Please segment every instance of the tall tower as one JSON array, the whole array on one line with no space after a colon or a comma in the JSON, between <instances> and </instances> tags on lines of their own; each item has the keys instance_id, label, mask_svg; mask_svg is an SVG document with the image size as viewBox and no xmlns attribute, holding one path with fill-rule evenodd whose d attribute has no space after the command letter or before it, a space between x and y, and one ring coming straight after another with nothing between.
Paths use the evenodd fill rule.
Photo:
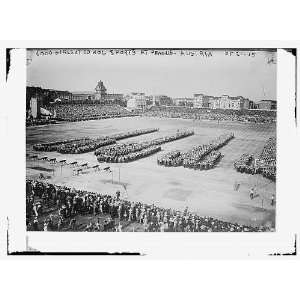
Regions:
<instances>
[{"instance_id":1,"label":"tall tower","mask_svg":"<svg viewBox=\"0 0 300 300\"><path fill-rule=\"evenodd\" d=\"M41 115L40 110L40 102L38 98L37 97L35 98L32 97L30 101L30 108L31 114L34 119L36 119L40 118Z\"/></svg>"},{"instance_id":2,"label":"tall tower","mask_svg":"<svg viewBox=\"0 0 300 300\"><path fill-rule=\"evenodd\" d=\"M107 91L102 81L99 81L95 89L95 99L98 100L104 100L106 95L107 95L106 91Z\"/></svg>"}]
</instances>

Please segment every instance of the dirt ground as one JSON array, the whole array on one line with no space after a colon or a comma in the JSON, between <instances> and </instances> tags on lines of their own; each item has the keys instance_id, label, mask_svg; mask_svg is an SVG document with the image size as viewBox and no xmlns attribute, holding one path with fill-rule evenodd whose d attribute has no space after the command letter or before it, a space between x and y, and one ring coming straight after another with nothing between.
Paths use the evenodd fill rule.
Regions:
<instances>
[{"instance_id":1,"label":"dirt ground","mask_svg":"<svg viewBox=\"0 0 300 300\"><path fill-rule=\"evenodd\" d=\"M93 152L81 154L60 154L56 152L37 152L32 149L32 144L71 138L88 136L93 137L138 129L153 127L159 127L159 132L144 135L120 141L120 142L148 140L174 132L178 129L191 129L195 130L195 135L162 145L162 151L151 156L133 162L121 164L113 164L101 163L101 169L109 165L113 173L103 171L97 172L91 169L84 170L83 174L76 176L70 166L51 165L50 162L27 160L26 173L28 178L37 179L42 172L48 181L56 184L71 186L78 189L110 194L120 191L121 196L131 201L138 201L169 208L174 208L182 210L186 207L202 216L212 216L225 221L236 222L251 226L264 225L275 226L275 207L270 206L270 198L275 192L275 183L259 175L252 175L237 173L233 167L233 162L245 153L259 154L268 138L276 135L276 124L252 124L223 122L186 120L180 119L164 119L145 117L110 119L40 126L27 128L26 150L28 154L37 154L51 158L65 159L69 162L76 161L80 163L88 162L90 167L98 163ZM221 134L233 132L236 137L220 150L223 156L221 160L214 169L204 171L187 169L180 167L173 168L157 165L157 157L168 151L175 150L186 150L194 146L205 143ZM249 197L249 189L255 186L256 196L252 201ZM234 183L239 183L240 187L236 192L234 189Z\"/></svg>"}]
</instances>

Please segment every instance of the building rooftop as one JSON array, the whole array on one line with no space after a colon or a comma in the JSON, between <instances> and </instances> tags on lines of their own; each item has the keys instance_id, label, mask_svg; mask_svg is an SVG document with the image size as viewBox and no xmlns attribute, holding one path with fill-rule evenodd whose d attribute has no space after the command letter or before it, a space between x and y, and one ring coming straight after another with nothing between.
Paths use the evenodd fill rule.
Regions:
<instances>
[{"instance_id":1,"label":"building rooftop","mask_svg":"<svg viewBox=\"0 0 300 300\"><path fill-rule=\"evenodd\" d=\"M70 93L75 94L81 94L90 95L95 93L92 91L73 91Z\"/></svg>"},{"instance_id":2,"label":"building rooftop","mask_svg":"<svg viewBox=\"0 0 300 300\"><path fill-rule=\"evenodd\" d=\"M258 101L260 102L277 102L277 100L273 100L264 99L262 100Z\"/></svg>"}]
</instances>

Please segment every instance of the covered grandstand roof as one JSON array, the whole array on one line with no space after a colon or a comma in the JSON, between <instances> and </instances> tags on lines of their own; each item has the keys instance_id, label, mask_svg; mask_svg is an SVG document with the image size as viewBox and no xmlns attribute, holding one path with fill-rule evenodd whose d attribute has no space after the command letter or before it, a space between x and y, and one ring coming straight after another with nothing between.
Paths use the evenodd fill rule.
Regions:
<instances>
[{"instance_id":1,"label":"covered grandstand roof","mask_svg":"<svg viewBox=\"0 0 300 300\"><path fill-rule=\"evenodd\" d=\"M43 108L40 108L40 111L42 115L48 116L52 116L53 114L49 111Z\"/></svg>"}]
</instances>

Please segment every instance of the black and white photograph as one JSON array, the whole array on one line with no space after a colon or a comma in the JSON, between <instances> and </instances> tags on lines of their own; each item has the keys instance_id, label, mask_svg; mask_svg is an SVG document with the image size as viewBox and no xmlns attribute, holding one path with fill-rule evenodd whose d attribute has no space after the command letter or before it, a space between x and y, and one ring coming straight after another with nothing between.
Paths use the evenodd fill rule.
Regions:
<instances>
[{"instance_id":1,"label":"black and white photograph","mask_svg":"<svg viewBox=\"0 0 300 300\"><path fill-rule=\"evenodd\" d=\"M13 0L2 3L0 43L0 155L1 159L0 228L0 299L94 299L203 299L297 299L299 271L300 203L298 199L300 150L299 119L299 55L300 47L298 5L291 0L275 4L256 0L246 2L230 1L85 1L17 2Z\"/></svg>"},{"instance_id":2,"label":"black and white photograph","mask_svg":"<svg viewBox=\"0 0 300 300\"><path fill-rule=\"evenodd\" d=\"M27 48L26 53L26 200L26 231L83 232L178 232L182 233L211 232L276 232L276 208L277 96L277 49L267 48L211 49L177 48Z\"/></svg>"}]
</instances>

